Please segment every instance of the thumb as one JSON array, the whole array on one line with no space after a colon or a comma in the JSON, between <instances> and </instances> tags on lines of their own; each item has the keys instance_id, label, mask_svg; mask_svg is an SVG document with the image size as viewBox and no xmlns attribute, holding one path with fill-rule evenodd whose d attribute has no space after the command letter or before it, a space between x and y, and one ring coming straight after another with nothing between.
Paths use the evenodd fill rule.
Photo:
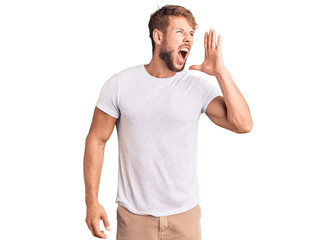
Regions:
<instances>
[{"instance_id":1,"label":"thumb","mask_svg":"<svg viewBox=\"0 0 336 240\"><path fill-rule=\"evenodd\" d=\"M103 223L104 223L104 227L109 231L111 230L109 222L106 214L105 213L102 217Z\"/></svg>"},{"instance_id":2,"label":"thumb","mask_svg":"<svg viewBox=\"0 0 336 240\"><path fill-rule=\"evenodd\" d=\"M197 70L201 71L202 67L201 65L193 65L189 67L189 70Z\"/></svg>"}]
</instances>

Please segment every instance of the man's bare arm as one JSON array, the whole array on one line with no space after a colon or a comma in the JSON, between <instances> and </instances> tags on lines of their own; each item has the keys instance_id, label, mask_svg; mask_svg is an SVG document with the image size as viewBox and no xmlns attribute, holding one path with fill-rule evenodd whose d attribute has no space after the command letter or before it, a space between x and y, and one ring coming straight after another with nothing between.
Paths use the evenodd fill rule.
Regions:
<instances>
[{"instance_id":1,"label":"man's bare arm","mask_svg":"<svg viewBox=\"0 0 336 240\"><path fill-rule=\"evenodd\" d=\"M110 228L106 213L103 207L98 203L98 193L101 173L104 157L104 152L106 143L110 137L117 121L117 119L109 115L96 107L94 113L90 129L85 142L85 149L83 165L85 186L85 200L87 207L87 211L86 222L93 236L101 238L107 238L106 234L99 229L99 221L103 220L106 229L110 231Z\"/></svg>"},{"instance_id":2,"label":"man's bare arm","mask_svg":"<svg viewBox=\"0 0 336 240\"><path fill-rule=\"evenodd\" d=\"M216 31L210 28L209 35L207 31L204 36L205 59L201 65L194 65L190 66L189 70L198 70L212 76L215 76L222 92L223 96L219 96L210 102L206 110L207 116L216 124L222 127L237 133L245 133L250 132L253 126L252 118L250 112L250 110L243 96L233 81L229 72L224 64L222 54L222 39L220 34L218 37L218 41L216 44Z\"/></svg>"}]
</instances>

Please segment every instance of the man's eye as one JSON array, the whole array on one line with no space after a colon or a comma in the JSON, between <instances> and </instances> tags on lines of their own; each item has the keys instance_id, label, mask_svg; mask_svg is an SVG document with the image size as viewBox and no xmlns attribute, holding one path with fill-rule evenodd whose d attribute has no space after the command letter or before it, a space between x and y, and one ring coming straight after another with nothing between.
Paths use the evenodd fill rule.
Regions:
<instances>
[{"instance_id":1,"label":"man's eye","mask_svg":"<svg viewBox=\"0 0 336 240\"><path fill-rule=\"evenodd\" d=\"M193 36L193 33L190 33L191 36Z\"/></svg>"},{"instance_id":2,"label":"man's eye","mask_svg":"<svg viewBox=\"0 0 336 240\"><path fill-rule=\"evenodd\" d=\"M176 31L179 32L183 32L180 30Z\"/></svg>"}]
</instances>

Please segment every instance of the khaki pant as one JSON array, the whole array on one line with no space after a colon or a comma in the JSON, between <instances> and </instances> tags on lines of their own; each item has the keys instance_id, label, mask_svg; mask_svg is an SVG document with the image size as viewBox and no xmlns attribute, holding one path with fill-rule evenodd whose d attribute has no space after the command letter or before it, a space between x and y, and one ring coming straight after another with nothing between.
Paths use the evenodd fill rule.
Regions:
<instances>
[{"instance_id":1,"label":"khaki pant","mask_svg":"<svg viewBox=\"0 0 336 240\"><path fill-rule=\"evenodd\" d=\"M201 227L200 223L201 215L201 209L199 204L188 211L167 216L157 217L150 215L139 215L135 214L118 204L117 211L117 227L116 240L201 240Z\"/></svg>"}]
</instances>

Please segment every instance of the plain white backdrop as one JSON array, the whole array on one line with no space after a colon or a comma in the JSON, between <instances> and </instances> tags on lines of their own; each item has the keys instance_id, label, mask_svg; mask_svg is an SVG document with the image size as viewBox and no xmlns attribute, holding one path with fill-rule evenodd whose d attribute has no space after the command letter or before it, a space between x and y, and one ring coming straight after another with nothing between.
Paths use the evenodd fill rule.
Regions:
<instances>
[{"instance_id":1,"label":"plain white backdrop","mask_svg":"<svg viewBox=\"0 0 336 240\"><path fill-rule=\"evenodd\" d=\"M250 107L254 124L252 131L247 134L236 134L213 124L204 113L199 122L199 147L198 170L202 214L201 221L203 239L244 240L301 240L336 240L336 183L335 124L336 38L335 29L336 15L331 1L260 1L153 1L81 1L75 0L33 1L0 1L0 102L1 106L0 149L0 239L94 239L85 222L86 211L83 166L85 139L89 129L96 101L103 83L115 73L134 65L149 63L151 56L151 45L148 28L149 15L165 4L180 4L193 12L199 27L194 37L194 45L186 65L201 64L204 58L203 39L205 31L214 28L223 38L223 56L225 64ZM107 212L112 230L106 231L109 239L115 239L116 227L117 155L117 134L116 127L106 147L98 199ZM193 70L194 75L202 76L219 87L215 78Z\"/></svg>"}]
</instances>

